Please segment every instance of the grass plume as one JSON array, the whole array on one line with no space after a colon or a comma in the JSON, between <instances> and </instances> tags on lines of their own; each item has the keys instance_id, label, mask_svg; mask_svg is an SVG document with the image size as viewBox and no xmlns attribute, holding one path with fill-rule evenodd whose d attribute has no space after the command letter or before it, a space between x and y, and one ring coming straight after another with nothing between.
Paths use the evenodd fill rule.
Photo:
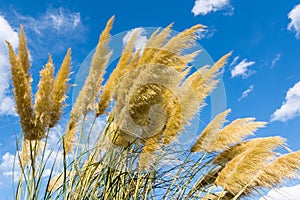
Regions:
<instances>
[{"instance_id":1,"label":"grass plume","mask_svg":"<svg viewBox=\"0 0 300 200\"><path fill-rule=\"evenodd\" d=\"M63 110L65 106L65 101L67 97L66 94L68 90L69 87L68 82L70 74L71 66L71 49L68 49L60 68L55 78L53 83L53 87L51 95L52 101L51 112L50 110L51 116L51 120L49 125L50 127L54 127L55 125L61 117Z\"/></svg>"},{"instance_id":2,"label":"grass plume","mask_svg":"<svg viewBox=\"0 0 300 200\"><path fill-rule=\"evenodd\" d=\"M110 30L112 29L112 25L115 17L111 17L108 21L104 30L100 36L95 52L93 56L90 70L87 78L82 88L79 93L71 112L70 121L67 128L64 138L65 138L65 149L69 154L72 150L74 144L75 136L77 129L78 121L81 115L86 115L90 111L95 109L95 100L97 96L100 89L100 85L102 81L104 72L107 64L111 55L111 52L108 52L108 47L107 47L110 36Z\"/></svg>"},{"instance_id":3,"label":"grass plume","mask_svg":"<svg viewBox=\"0 0 300 200\"><path fill-rule=\"evenodd\" d=\"M135 32L124 48L115 68L105 82L104 75L112 53L108 47L114 17L111 17L101 34L93 56L89 73L71 111L65 134L55 145L48 143L49 134L61 118L66 102L71 65L71 49L68 50L55 78L53 61L50 55L46 65L40 72L40 79L33 104L32 100L29 52L23 27L20 28L18 54L15 53L11 44L7 42L11 67L11 76L14 89L14 96L22 130L22 149L16 160L20 163L20 179L16 187L15 199L132 199L211 199L226 200L247 197L266 188L275 188L288 179L299 178L300 160L300 151L278 154L278 148L283 147L280 152L287 149L284 139L277 136L262 138L246 139L267 124L252 118L239 118L224 126L227 122L226 118L232 109L228 109L216 116L202 131L195 143L190 147L189 135L187 126L195 115L206 105L204 101L218 84L220 71L224 67L231 52L223 56L212 66L206 65L194 72L190 64L200 52L184 53L196 45L199 30L206 28L202 25L196 25L170 37L173 23L163 29L157 29L150 37L144 49L135 50L134 46L139 33ZM102 119L106 120L103 126L99 125ZM70 155L73 150L75 146L77 151ZM92 113L93 121L88 120ZM56 150L50 149L55 146Z\"/></svg>"}]
</instances>

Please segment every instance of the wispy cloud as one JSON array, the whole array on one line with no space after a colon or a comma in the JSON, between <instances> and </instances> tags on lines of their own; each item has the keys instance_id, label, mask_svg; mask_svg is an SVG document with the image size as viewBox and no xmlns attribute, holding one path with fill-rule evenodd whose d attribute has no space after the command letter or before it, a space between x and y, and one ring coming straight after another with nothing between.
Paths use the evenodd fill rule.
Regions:
<instances>
[{"instance_id":1,"label":"wispy cloud","mask_svg":"<svg viewBox=\"0 0 300 200\"><path fill-rule=\"evenodd\" d=\"M242 95L238 100L239 101L240 101L248 96L248 95L254 91L254 85L250 85L248 89L243 92Z\"/></svg>"},{"instance_id":2,"label":"wispy cloud","mask_svg":"<svg viewBox=\"0 0 300 200\"><path fill-rule=\"evenodd\" d=\"M230 4L230 0L196 0L193 9L192 7L192 12L195 16L200 15L205 15L211 12L215 12L219 10L226 10L228 11L223 14L228 15L232 15L234 10L234 9Z\"/></svg>"},{"instance_id":3,"label":"wispy cloud","mask_svg":"<svg viewBox=\"0 0 300 200\"><path fill-rule=\"evenodd\" d=\"M266 196L260 198L259 200L295 200L299 199L300 193L300 185L294 185L296 186L287 187L283 187L278 189L274 189L270 190Z\"/></svg>"},{"instance_id":4,"label":"wispy cloud","mask_svg":"<svg viewBox=\"0 0 300 200\"><path fill-rule=\"evenodd\" d=\"M285 122L298 116L300 116L300 80L299 82L295 84L292 88L289 89L286 95L285 100L280 108L276 110L275 111L271 116L271 121L280 121Z\"/></svg>"},{"instance_id":5,"label":"wispy cloud","mask_svg":"<svg viewBox=\"0 0 300 200\"><path fill-rule=\"evenodd\" d=\"M239 59L239 56L236 56L230 64L229 66L231 67L236 64Z\"/></svg>"},{"instance_id":6,"label":"wispy cloud","mask_svg":"<svg viewBox=\"0 0 300 200\"><path fill-rule=\"evenodd\" d=\"M127 32L125 36L123 38L123 45L125 46L129 41L135 32L137 32L137 37L135 43L135 50L144 49L145 46L147 42L146 31L144 28L137 28L133 29Z\"/></svg>"},{"instance_id":7,"label":"wispy cloud","mask_svg":"<svg viewBox=\"0 0 300 200\"><path fill-rule=\"evenodd\" d=\"M14 12L18 20L20 20L24 25L28 25L28 28L32 30L37 34L41 35L45 34L45 30L52 30L52 32L55 32L61 34L65 34L69 32L73 32L74 31L81 26L82 26L81 21L80 13L78 12L73 12L68 9L66 9L61 7L56 9L52 8L48 8L48 10L47 11L36 18L31 16L25 16L20 14L16 12Z\"/></svg>"},{"instance_id":8,"label":"wispy cloud","mask_svg":"<svg viewBox=\"0 0 300 200\"><path fill-rule=\"evenodd\" d=\"M76 43L83 41L85 38L86 27L83 25L80 13L71 11L67 8L60 7L56 8L49 7L44 13L41 13L36 16L32 16L24 15L15 11L13 11L11 15L7 17L11 23L16 26L19 26L19 24L23 24L25 31L27 35L29 46L34 59L39 56L49 53L49 52L58 54L66 51L67 48Z\"/></svg>"},{"instance_id":9,"label":"wispy cloud","mask_svg":"<svg viewBox=\"0 0 300 200\"><path fill-rule=\"evenodd\" d=\"M17 32L13 29L4 17L0 15L0 69L0 86L1 84L0 91L0 116L3 115L16 115L14 108L14 102L12 96L10 88L9 90L10 70L9 65L8 51L6 47L5 40L9 41L13 46L15 48L17 47L18 41L18 36Z\"/></svg>"},{"instance_id":10,"label":"wispy cloud","mask_svg":"<svg viewBox=\"0 0 300 200\"><path fill-rule=\"evenodd\" d=\"M288 25L288 30L293 31L297 32L296 33L296 38L299 39L300 39L300 4L297 5L289 12L288 17L291 21Z\"/></svg>"},{"instance_id":11,"label":"wispy cloud","mask_svg":"<svg viewBox=\"0 0 300 200\"><path fill-rule=\"evenodd\" d=\"M200 29L197 33L197 34L199 38L200 39L208 38L206 39L212 38L217 31L218 30L214 27L212 26L210 27L209 27L205 29Z\"/></svg>"},{"instance_id":12,"label":"wispy cloud","mask_svg":"<svg viewBox=\"0 0 300 200\"><path fill-rule=\"evenodd\" d=\"M248 68L252 66L256 63L253 61L247 61L247 59L245 59L240 62L231 70L231 74L232 78L240 76L242 76L242 78L246 78L248 77L256 71L252 70L251 70ZM236 62L237 62L237 60L233 60Z\"/></svg>"},{"instance_id":13,"label":"wispy cloud","mask_svg":"<svg viewBox=\"0 0 300 200\"><path fill-rule=\"evenodd\" d=\"M281 54L276 54L275 58L273 59L271 63L271 67L274 68L275 66L281 58Z\"/></svg>"}]
</instances>

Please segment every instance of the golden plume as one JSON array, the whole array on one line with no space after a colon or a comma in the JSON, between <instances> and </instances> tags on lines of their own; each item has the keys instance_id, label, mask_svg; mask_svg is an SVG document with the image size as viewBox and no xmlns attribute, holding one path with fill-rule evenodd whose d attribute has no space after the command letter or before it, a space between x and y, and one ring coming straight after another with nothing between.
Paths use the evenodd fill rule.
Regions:
<instances>
[{"instance_id":1,"label":"golden plume","mask_svg":"<svg viewBox=\"0 0 300 200\"><path fill-rule=\"evenodd\" d=\"M163 102L167 115L167 121L163 131L164 135L163 142L163 144L168 144L181 132L183 128L182 119L182 110L179 98L175 96L172 91L171 91L167 89L164 91L163 98Z\"/></svg>"},{"instance_id":2,"label":"golden plume","mask_svg":"<svg viewBox=\"0 0 300 200\"><path fill-rule=\"evenodd\" d=\"M266 167L267 163L269 163L275 156L273 151L278 147L284 144L285 139L275 136L277 137L260 138L254 139L250 141L246 144L246 151L243 152L234 157L231 161L226 164L224 168L219 174L215 182L215 184L222 187L226 190L232 194L236 195L246 187L253 182L253 180L260 171Z\"/></svg>"},{"instance_id":3,"label":"golden plume","mask_svg":"<svg viewBox=\"0 0 300 200\"><path fill-rule=\"evenodd\" d=\"M171 24L168 26L158 34L159 29L158 29L152 34L147 42L144 50L138 62L138 65L142 65L151 63L155 63L156 62L152 62L152 60L157 52L159 52L160 49L166 41L170 33L173 24Z\"/></svg>"},{"instance_id":4,"label":"golden plume","mask_svg":"<svg viewBox=\"0 0 300 200\"><path fill-rule=\"evenodd\" d=\"M195 152L203 150L203 146L207 145L206 144L206 139L211 137L213 136L221 130L226 120L227 115L231 112L231 109L229 109L217 115L206 127L201 133L199 138L197 139L195 144L191 147L191 152Z\"/></svg>"},{"instance_id":5,"label":"golden plume","mask_svg":"<svg viewBox=\"0 0 300 200\"><path fill-rule=\"evenodd\" d=\"M118 83L119 80L129 68L130 62L134 54L133 49L134 49L134 45L137 37L138 32L135 32L125 47L122 52L122 54L116 67L110 75L109 78L105 84L102 92L99 98L98 104L96 112L96 116L102 115L105 111L108 106L110 100L114 89Z\"/></svg>"},{"instance_id":6,"label":"golden plume","mask_svg":"<svg viewBox=\"0 0 300 200\"><path fill-rule=\"evenodd\" d=\"M131 96L129 102L129 112L132 119L135 123L141 126L145 126L149 124L150 123L148 115L150 109L152 105L160 103L162 100L162 93L163 87L162 89L160 85L154 84L147 84L140 87L136 90L134 92Z\"/></svg>"},{"instance_id":7,"label":"golden plume","mask_svg":"<svg viewBox=\"0 0 300 200\"><path fill-rule=\"evenodd\" d=\"M265 126L266 122L254 122L255 118L242 118L234 121L222 129L217 130L209 132L206 132L206 128L203 132L203 136L202 134L195 144L191 149L191 151L200 151L200 150L208 152L214 152L222 150L227 148L231 145L242 142L242 139L249 135L253 135L253 134L257 129Z\"/></svg>"},{"instance_id":8,"label":"golden plume","mask_svg":"<svg viewBox=\"0 0 300 200\"><path fill-rule=\"evenodd\" d=\"M138 66L138 63L142 49L138 49L134 55L128 67L128 72L132 70Z\"/></svg>"},{"instance_id":9,"label":"golden plume","mask_svg":"<svg viewBox=\"0 0 300 200\"><path fill-rule=\"evenodd\" d=\"M115 17L111 17L108 21L105 28L101 34L97 45L96 50L93 56L91 66L88 77L87 77L83 86L78 96L72 109L69 123L64 137L65 146L65 150L68 154L72 151L73 145L75 139L75 135L77 131L77 124L79 119L81 115L86 115L89 111L94 109L95 100L100 89L100 85L102 81L105 68L108 62L112 52L108 52L108 43L110 36L110 32Z\"/></svg>"},{"instance_id":10,"label":"golden plume","mask_svg":"<svg viewBox=\"0 0 300 200\"><path fill-rule=\"evenodd\" d=\"M152 119L149 112L152 109L160 109L155 104L159 104L161 108L163 107L162 103L163 99L162 95L164 94L165 89L169 89L173 91L177 91L176 86L177 88L181 80L178 72L168 67L154 64L150 64L146 65L140 66L130 71L130 73L126 73L120 82L119 86L116 88L114 98L116 102L115 107L113 112L115 121L122 130L126 131L123 127L127 127L132 130L137 129L146 134L147 136L155 134L163 129L165 113L163 110L152 112L152 114L158 113Z\"/></svg>"},{"instance_id":11,"label":"golden plume","mask_svg":"<svg viewBox=\"0 0 300 200\"><path fill-rule=\"evenodd\" d=\"M9 50L9 55L11 67L11 72L12 80L14 88L13 93L14 91L14 97L16 104L16 111L20 117L20 122L24 136L25 139L33 140L38 138L37 137L34 132L33 127L34 127L33 122L33 115L32 117L33 112L32 108L31 89L30 82L28 79L28 74L25 72L19 57L16 55L11 44L7 41L5 42L7 43Z\"/></svg>"},{"instance_id":12,"label":"golden plume","mask_svg":"<svg viewBox=\"0 0 300 200\"><path fill-rule=\"evenodd\" d=\"M255 185L261 186L263 187L272 188L277 186L283 182L284 180L289 179L299 178L300 162L300 151L296 151L298 152L294 152L284 155L281 156L265 167L261 173L258 176L255 181Z\"/></svg>"},{"instance_id":13,"label":"golden plume","mask_svg":"<svg viewBox=\"0 0 300 200\"><path fill-rule=\"evenodd\" d=\"M184 125L188 124L190 119L192 119L195 114L204 106L203 102L205 98L209 95L218 83L217 77L220 69L224 66L228 58L231 54L231 52L221 58L211 67L205 66L201 68L195 72L186 79L181 87L182 101L181 99L182 111L183 119L182 120Z\"/></svg>"},{"instance_id":14,"label":"golden plume","mask_svg":"<svg viewBox=\"0 0 300 200\"><path fill-rule=\"evenodd\" d=\"M197 24L192 27L181 32L177 35L170 39L163 47L164 49L169 50L177 54L179 54L183 51L182 50L192 47L194 44L195 46L195 41L198 37L196 33L200 30L205 28L207 27L200 24Z\"/></svg>"},{"instance_id":15,"label":"golden plume","mask_svg":"<svg viewBox=\"0 0 300 200\"><path fill-rule=\"evenodd\" d=\"M249 135L253 135L254 132L259 128L265 127L266 123L267 122L259 122L253 121L256 119L254 118L242 118L234 121L230 124L223 128L216 136L216 138L210 137L208 139L208 145L205 147L207 151L211 152L212 151L217 151L225 149L229 146L234 144L237 143L242 142L242 139Z\"/></svg>"},{"instance_id":16,"label":"golden plume","mask_svg":"<svg viewBox=\"0 0 300 200\"><path fill-rule=\"evenodd\" d=\"M29 55L26 42L26 38L23 26L21 24L20 26L19 42L18 51L18 55L22 64L24 71L27 75L29 82L31 82L31 78L28 73L28 71L30 67L31 64L30 63Z\"/></svg>"},{"instance_id":17,"label":"golden plume","mask_svg":"<svg viewBox=\"0 0 300 200\"><path fill-rule=\"evenodd\" d=\"M54 80L52 93L51 94L52 104L50 113L51 117L51 120L49 126L50 128L55 126L56 122L57 123L61 116L63 109L65 106L66 94L68 90L69 86L68 83L71 67L71 49L68 49L60 68Z\"/></svg>"},{"instance_id":18,"label":"golden plume","mask_svg":"<svg viewBox=\"0 0 300 200\"><path fill-rule=\"evenodd\" d=\"M234 145L228 148L222 152L217 155L213 161L214 164L223 166L229 162L231 160L237 155L245 151L247 146L245 144L249 143L247 142L249 141L245 141Z\"/></svg>"},{"instance_id":19,"label":"golden plume","mask_svg":"<svg viewBox=\"0 0 300 200\"><path fill-rule=\"evenodd\" d=\"M204 28L204 26L202 25L196 25L184 31L173 37L164 45L159 49L153 58L151 62L152 63L161 64L167 66L172 67L178 71L182 71L186 66L187 62L186 58L182 57L181 54L183 50L191 47L196 44L195 43L196 38L197 40L197 36L196 32L200 29ZM199 53L197 52L193 54L195 56Z\"/></svg>"},{"instance_id":20,"label":"golden plume","mask_svg":"<svg viewBox=\"0 0 300 200\"><path fill-rule=\"evenodd\" d=\"M35 133L37 137L36 139L40 139L44 137L45 137L46 131L46 130L49 126L50 121L51 119L50 115L52 104L51 94L52 91L53 81L54 66L53 65L52 58L49 54L48 62L45 67L45 68L40 71L40 76L41 76L40 80L38 84L38 90L35 96L34 113L34 121L36 128Z\"/></svg>"},{"instance_id":21,"label":"golden plume","mask_svg":"<svg viewBox=\"0 0 300 200\"><path fill-rule=\"evenodd\" d=\"M103 75L105 70L105 68L108 62L112 52L108 52L108 44L110 36L110 31L112 27L112 24L114 20L114 17L111 17L107 23L105 28L101 34L97 45L96 50L93 56L90 70L85 82L78 96L71 112L74 117L77 118L82 114L85 115L88 111L93 110L95 100L100 89L100 85L103 79Z\"/></svg>"}]
</instances>

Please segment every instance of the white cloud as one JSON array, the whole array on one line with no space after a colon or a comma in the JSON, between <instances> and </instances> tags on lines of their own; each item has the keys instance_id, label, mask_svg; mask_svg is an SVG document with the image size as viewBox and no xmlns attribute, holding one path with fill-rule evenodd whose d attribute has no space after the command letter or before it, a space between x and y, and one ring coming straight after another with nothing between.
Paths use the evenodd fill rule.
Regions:
<instances>
[{"instance_id":1,"label":"white cloud","mask_svg":"<svg viewBox=\"0 0 300 200\"><path fill-rule=\"evenodd\" d=\"M56 53L65 52L69 45L64 45L68 40L73 43L73 39L81 35L83 26L80 17L80 13L71 11L63 8L53 9L52 8L47 10L47 12L37 17L23 16L15 12L11 15L4 16L0 15L0 86L0 115L11 115L16 116L12 94L10 87L10 73L8 51L5 42L7 40L16 48L18 44L18 34L14 29L12 25L20 26L18 24L23 24L27 34L28 44L34 46L34 55L40 58L44 54L43 58L47 57L47 53L54 51ZM52 43L47 47L46 43Z\"/></svg>"},{"instance_id":2,"label":"white cloud","mask_svg":"<svg viewBox=\"0 0 300 200\"><path fill-rule=\"evenodd\" d=\"M271 117L271 121L280 121L284 122L294 118L298 116L300 116L300 81L297 83L296 83L293 87L289 89L286 95L285 100L282 104L282 106L273 113Z\"/></svg>"},{"instance_id":3,"label":"white cloud","mask_svg":"<svg viewBox=\"0 0 300 200\"><path fill-rule=\"evenodd\" d=\"M299 39L300 39L300 4L297 5L289 12L288 17L291 21L288 25L288 30L293 31L297 32L296 33L296 38Z\"/></svg>"},{"instance_id":4,"label":"white cloud","mask_svg":"<svg viewBox=\"0 0 300 200\"><path fill-rule=\"evenodd\" d=\"M272 60L271 65L272 68L275 66L280 59L281 58L281 54L276 54L275 58Z\"/></svg>"},{"instance_id":5,"label":"white cloud","mask_svg":"<svg viewBox=\"0 0 300 200\"><path fill-rule=\"evenodd\" d=\"M28 28L34 31L36 34L41 35L46 33L47 37L49 33L44 30L51 30L57 32L55 33L64 34L69 33L75 31L78 27L82 26L81 21L81 17L79 12L72 12L68 9L66 9L61 7L57 9L50 8L43 14L37 17L28 16L24 16L19 14L15 12L15 14L20 22L21 22Z\"/></svg>"},{"instance_id":6,"label":"white cloud","mask_svg":"<svg viewBox=\"0 0 300 200\"><path fill-rule=\"evenodd\" d=\"M35 60L42 59L44 60L49 52L57 54L64 53L68 47L74 47L76 43L82 42L86 37L86 29L82 21L81 16L79 12L74 12L66 8L61 7L57 8L49 7L46 12L38 14L35 16L22 15L21 13L14 11L12 15L5 15L14 26L19 26L19 24L23 24L26 33L31 54Z\"/></svg>"},{"instance_id":7,"label":"white cloud","mask_svg":"<svg viewBox=\"0 0 300 200\"><path fill-rule=\"evenodd\" d=\"M197 33L197 34L199 38L199 39L208 38L208 39L213 37L214 35L217 31L217 30L216 28L212 26L213 27L209 27L205 29L200 29Z\"/></svg>"},{"instance_id":8,"label":"white cloud","mask_svg":"<svg viewBox=\"0 0 300 200\"><path fill-rule=\"evenodd\" d=\"M252 74L254 73L254 71L249 69L249 67L254 65L256 63L253 61L247 61L247 59L242 60L240 63L238 63L231 71L231 75L233 79L233 77L242 76L242 78L246 78Z\"/></svg>"},{"instance_id":9,"label":"white cloud","mask_svg":"<svg viewBox=\"0 0 300 200\"><path fill-rule=\"evenodd\" d=\"M236 64L239 59L239 56L236 56L230 64L230 68L231 67Z\"/></svg>"},{"instance_id":10,"label":"white cloud","mask_svg":"<svg viewBox=\"0 0 300 200\"><path fill-rule=\"evenodd\" d=\"M239 101L240 101L245 98L252 92L254 91L254 85L250 85L248 89L243 92L242 95L238 100Z\"/></svg>"},{"instance_id":11,"label":"white cloud","mask_svg":"<svg viewBox=\"0 0 300 200\"><path fill-rule=\"evenodd\" d=\"M2 157L2 162L0 164L0 170L4 170L5 171L7 170L11 170L12 167L14 162L14 158L15 156L8 152L6 152Z\"/></svg>"},{"instance_id":12,"label":"white cloud","mask_svg":"<svg viewBox=\"0 0 300 200\"><path fill-rule=\"evenodd\" d=\"M6 48L5 40L9 41L13 46L14 48L17 47L18 41L18 36L17 32L13 29L4 17L0 15L0 69L0 86L1 84L0 91L0 116L3 115L16 115L14 108L14 103L11 92L9 88L10 72L8 53L7 46Z\"/></svg>"},{"instance_id":13,"label":"white cloud","mask_svg":"<svg viewBox=\"0 0 300 200\"><path fill-rule=\"evenodd\" d=\"M43 172L42 177L48 177L50 174L51 168L55 163L55 167L54 170L58 170L57 169L61 163L62 157L63 159L62 153L59 149L59 143L58 145L59 137L57 136L58 132L57 131L62 127L58 126L58 130L57 127L50 131L48 142L46 146L44 157L48 160L47 161L46 167ZM19 156L21 156L21 151L18 151L16 156L10 153L11 152L6 152L2 157L0 164L0 179L6 178L8 181L7 180L7 185L11 184L11 177L13 176L14 183L15 182L19 181L20 175L20 169ZM40 149L44 149L43 145ZM38 159L41 160L41 158Z\"/></svg>"},{"instance_id":14,"label":"white cloud","mask_svg":"<svg viewBox=\"0 0 300 200\"><path fill-rule=\"evenodd\" d=\"M18 165L19 167L17 160L15 162L15 155L12 154L8 152L6 152L2 157L2 162L0 164L0 169L1 175L5 177L9 177L14 176L14 181L18 181L19 180L19 176L20 172ZM13 168L14 166L14 162L15 164L15 168ZM10 178L9 180L11 180Z\"/></svg>"},{"instance_id":15,"label":"white cloud","mask_svg":"<svg viewBox=\"0 0 300 200\"><path fill-rule=\"evenodd\" d=\"M50 131L45 150L44 158L47 158L46 165L42 175L43 178L49 177L51 169L54 164L54 173L62 170L62 162L63 158L61 137L64 133L64 128L60 125L58 125L53 128ZM90 113L85 117L84 133L90 133L84 135L81 141L81 144L77 147L82 148L84 146L93 147L97 143L99 134L99 130L101 130L104 128L107 118L103 116L96 119L94 123L94 113ZM5 152L0 161L0 180L4 180L5 178L8 180L6 185L11 184L12 176L13 174L15 182L19 180L20 174L19 164L18 157L16 157L15 164L15 168L13 171L13 167L15 156L9 152ZM73 160L73 153L66 156L68 162ZM42 145L40 149L45 149ZM41 160L41 156L40 154L39 160ZM19 156L21 152L18 152Z\"/></svg>"},{"instance_id":16,"label":"white cloud","mask_svg":"<svg viewBox=\"0 0 300 200\"><path fill-rule=\"evenodd\" d=\"M135 32L137 32L137 37L135 43L135 50L144 49L145 46L147 42L147 37L145 36L146 32L146 30L142 28L136 28L134 29L133 29L127 32L125 36L123 38L123 45L125 46L129 41Z\"/></svg>"},{"instance_id":17,"label":"white cloud","mask_svg":"<svg viewBox=\"0 0 300 200\"><path fill-rule=\"evenodd\" d=\"M270 190L266 196L260 198L259 200L299 200L300 194L300 185L296 185L294 186L288 187L284 187L277 189Z\"/></svg>"},{"instance_id":18,"label":"white cloud","mask_svg":"<svg viewBox=\"0 0 300 200\"><path fill-rule=\"evenodd\" d=\"M205 15L211 12L215 12L219 10L223 10L227 8L229 8L229 12L224 13L227 15L232 15L233 13L233 8L230 4L230 0L196 0L195 3L194 7L192 9L192 14L193 12L195 16L200 15Z\"/></svg>"}]
</instances>

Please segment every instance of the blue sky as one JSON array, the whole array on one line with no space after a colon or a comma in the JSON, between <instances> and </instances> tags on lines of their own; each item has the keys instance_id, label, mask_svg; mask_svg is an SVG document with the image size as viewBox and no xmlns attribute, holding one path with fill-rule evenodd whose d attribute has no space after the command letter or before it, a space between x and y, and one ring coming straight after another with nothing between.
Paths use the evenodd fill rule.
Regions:
<instances>
[{"instance_id":1,"label":"blue sky","mask_svg":"<svg viewBox=\"0 0 300 200\"><path fill-rule=\"evenodd\" d=\"M269 122L268 127L257 132L257 136L279 135L288 139L291 150L300 150L300 26L300 1L293 0L287 1L280 0L268 1L207 0L185 1L154 0L150 1L124 1L118 0L111 2L63 1L43 1L37 4L36 1L14 1L0 0L0 129L1 133L0 142L0 200L2 192L7 192L10 184L5 180L12 180L9 168L15 149L15 135L19 133L18 119L14 111L9 76L9 67L6 48L3 40L9 40L15 47L18 43L17 34L20 24L23 24L28 38L28 42L32 63L33 88L36 88L38 73L47 60L47 54L52 53L55 65L59 66L67 49L72 48L73 73L72 78L73 82L81 64L90 51L95 47L98 37L106 22L114 14L116 18L112 32L113 35L139 27L143 30L142 27L164 27L175 21L174 31L180 31L198 23L208 26L207 31L200 33L201 37L198 41L215 61L216 60L233 49L233 55L226 66L222 78L226 93L227 107L233 109L229 119L252 116L260 120ZM143 45L147 38L141 34L140 39L140 45ZM209 119L204 119L207 123Z\"/></svg>"}]
</instances>

